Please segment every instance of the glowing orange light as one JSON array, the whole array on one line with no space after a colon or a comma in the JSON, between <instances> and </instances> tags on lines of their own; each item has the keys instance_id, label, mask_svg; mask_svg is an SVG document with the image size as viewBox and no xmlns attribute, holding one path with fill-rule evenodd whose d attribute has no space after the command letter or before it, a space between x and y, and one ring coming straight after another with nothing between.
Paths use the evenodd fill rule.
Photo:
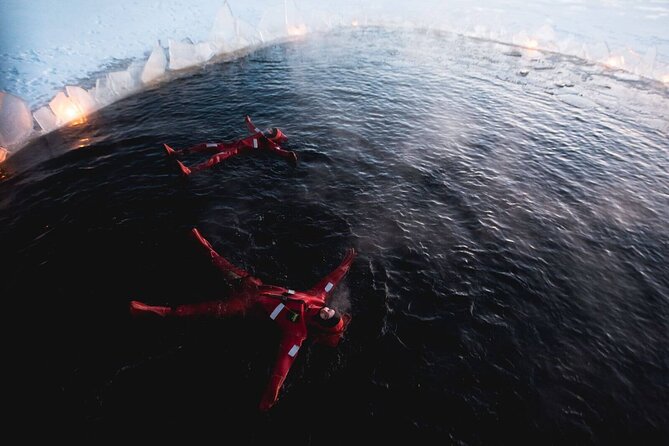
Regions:
<instances>
[{"instance_id":1,"label":"glowing orange light","mask_svg":"<svg viewBox=\"0 0 669 446\"><path fill-rule=\"evenodd\" d=\"M63 121L74 124L78 124L83 122L86 120L84 114L79 107L74 104L70 104L65 108L63 110Z\"/></svg>"},{"instance_id":2,"label":"glowing orange light","mask_svg":"<svg viewBox=\"0 0 669 446\"><path fill-rule=\"evenodd\" d=\"M65 109L65 115L67 120L69 121L76 118L77 117L79 113L75 106L70 106Z\"/></svg>"},{"instance_id":3,"label":"glowing orange light","mask_svg":"<svg viewBox=\"0 0 669 446\"><path fill-rule=\"evenodd\" d=\"M293 36L299 36L303 35L307 33L307 29L306 25L302 24L303 25L295 26L289 26L287 29L288 35Z\"/></svg>"},{"instance_id":4,"label":"glowing orange light","mask_svg":"<svg viewBox=\"0 0 669 446\"><path fill-rule=\"evenodd\" d=\"M613 68L620 68L624 66L624 57L622 56L611 56L603 63L607 66Z\"/></svg>"},{"instance_id":5,"label":"glowing orange light","mask_svg":"<svg viewBox=\"0 0 669 446\"><path fill-rule=\"evenodd\" d=\"M533 39L527 39L524 45L526 47L530 49L537 49L539 45L538 41Z\"/></svg>"}]
</instances>

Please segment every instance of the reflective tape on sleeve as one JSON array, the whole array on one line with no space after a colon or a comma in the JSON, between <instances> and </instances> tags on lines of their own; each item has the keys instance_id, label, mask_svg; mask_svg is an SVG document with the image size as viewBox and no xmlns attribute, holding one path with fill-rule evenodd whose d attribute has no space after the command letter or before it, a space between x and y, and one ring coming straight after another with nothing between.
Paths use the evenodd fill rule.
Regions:
<instances>
[{"instance_id":1,"label":"reflective tape on sleeve","mask_svg":"<svg viewBox=\"0 0 669 446\"><path fill-rule=\"evenodd\" d=\"M275 309L274 309L270 315L270 317L272 320L276 319L276 318L285 306L283 303L279 303Z\"/></svg>"},{"instance_id":2,"label":"reflective tape on sleeve","mask_svg":"<svg viewBox=\"0 0 669 446\"><path fill-rule=\"evenodd\" d=\"M206 146L208 148L214 148L218 146L218 144L216 143L207 143Z\"/></svg>"},{"instance_id":3,"label":"reflective tape on sleeve","mask_svg":"<svg viewBox=\"0 0 669 446\"><path fill-rule=\"evenodd\" d=\"M261 131L259 128L255 127L255 129L254 129L256 133L260 133Z\"/></svg>"},{"instance_id":4,"label":"reflective tape on sleeve","mask_svg":"<svg viewBox=\"0 0 669 446\"><path fill-rule=\"evenodd\" d=\"M335 286L330 282L329 281L325 287L325 291L328 292Z\"/></svg>"},{"instance_id":5,"label":"reflective tape on sleeve","mask_svg":"<svg viewBox=\"0 0 669 446\"><path fill-rule=\"evenodd\" d=\"M258 148L258 141L255 137L253 140L253 146L254 148Z\"/></svg>"},{"instance_id":6,"label":"reflective tape on sleeve","mask_svg":"<svg viewBox=\"0 0 669 446\"><path fill-rule=\"evenodd\" d=\"M291 349L289 350L288 355L291 357L295 357L295 356L299 350L299 346L297 345L293 345Z\"/></svg>"},{"instance_id":7,"label":"reflective tape on sleeve","mask_svg":"<svg viewBox=\"0 0 669 446\"><path fill-rule=\"evenodd\" d=\"M288 294L295 294L295 290L289 289L287 291Z\"/></svg>"}]
</instances>

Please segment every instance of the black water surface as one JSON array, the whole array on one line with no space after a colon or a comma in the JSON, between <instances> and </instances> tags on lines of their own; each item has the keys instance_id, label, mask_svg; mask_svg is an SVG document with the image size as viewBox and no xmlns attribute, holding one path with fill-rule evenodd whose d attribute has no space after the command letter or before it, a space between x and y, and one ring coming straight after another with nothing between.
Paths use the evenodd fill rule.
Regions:
<instances>
[{"instance_id":1,"label":"black water surface","mask_svg":"<svg viewBox=\"0 0 669 446\"><path fill-rule=\"evenodd\" d=\"M214 64L105 108L83 124L64 129L33 143L6 163L14 172L0 184L0 237L6 370L12 410L30 435L67 434L69 439L128 439L133 429L151 438L263 444L280 440L300 444L399 439L442 444L558 444L667 443L669 408L669 163L667 135L645 126L623 110L581 109L555 99L550 89L528 84L508 71L519 59L502 55L493 44L443 36L370 30L320 36L266 48L233 62ZM158 304L175 304L219 298L229 290L187 233L196 225L222 254L266 281L304 290L339 263L347 247L354 246L360 253L336 297L349 307L354 319L343 343L335 350L314 346L302 350L273 411L263 415L255 411L274 356L275 336L261 323L238 319L224 321L130 318L127 302L134 298ZM259 126L281 126L301 158L297 169L268 155L237 157L184 180L160 149L165 141L179 148L203 141L229 140L244 135L243 116L249 113Z\"/></svg>"}]
</instances>

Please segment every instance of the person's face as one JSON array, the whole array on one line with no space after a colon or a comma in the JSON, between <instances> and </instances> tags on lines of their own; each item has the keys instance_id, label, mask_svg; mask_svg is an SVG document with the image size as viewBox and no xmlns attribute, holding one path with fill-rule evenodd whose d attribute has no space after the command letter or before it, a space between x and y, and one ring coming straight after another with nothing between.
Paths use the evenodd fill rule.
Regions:
<instances>
[{"instance_id":1,"label":"person's face","mask_svg":"<svg viewBox=\"0 0 669 446\"><path fill-rule=\"evenodd\" d=\"M268 138L276 143L282 143L286 141L287 141L287 137L283 134L280 132L278 128L272 128L268 137Z\"/></svg>"},{"instance_id":2,"label":"person's face","mask_svg":"<svg viewBox=\"0 0 669 446\"><path fill-rule=\"evenodd\" d=\"M323 320L327 320L331 318L335 315L335 310L330 308L326 306L320 309L319 314L319 315Z\"/></svg>"}]
</instances>

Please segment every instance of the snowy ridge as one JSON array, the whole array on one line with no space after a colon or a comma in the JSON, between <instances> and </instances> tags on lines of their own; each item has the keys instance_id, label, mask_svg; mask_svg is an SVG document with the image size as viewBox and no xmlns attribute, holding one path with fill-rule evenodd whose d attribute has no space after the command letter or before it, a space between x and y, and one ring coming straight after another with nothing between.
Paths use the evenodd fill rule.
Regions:
<instances>
[{"instance_id":1,"label":"snowy ridge","mask_svg":"<svg viewBox=\"0 0 669 446\"><path fill-rule=\"evenodd\" d=\"M301 0L201 1L196 9L184 0L145 2L118 0L108 7L104 14L81 0L54 3L38 0L47 16L62 14L70 22L54 20L26 38L26 30L8 29L22 36L11 43L2 43L2 54L9 62L0 68L0 113L0 144L12 153L34 137L85 118L87 114L167 78L170 73L198 66L215 59L248 51L271 42L340 27L375 26L443 31L515 45L525 48L558 52L601 64L602 70L624 70L636 78L644 77L669 84L669 2L635 1L560 0L553 2L541 0L528 6L519 1L488 0L484 2L424 0L410 3L395 0L320 2ZM125 70L108 72L92 80L88 74L107 63L110 59L131 61ZM28 14L20 0L8 0L0 11L12 15ZM79 24L83 35L68 35L61 30ZM86 78L87 88L70 84ZM35 18L31 16L26 26L36 26Z\"/></svg>"}]
</instances>

